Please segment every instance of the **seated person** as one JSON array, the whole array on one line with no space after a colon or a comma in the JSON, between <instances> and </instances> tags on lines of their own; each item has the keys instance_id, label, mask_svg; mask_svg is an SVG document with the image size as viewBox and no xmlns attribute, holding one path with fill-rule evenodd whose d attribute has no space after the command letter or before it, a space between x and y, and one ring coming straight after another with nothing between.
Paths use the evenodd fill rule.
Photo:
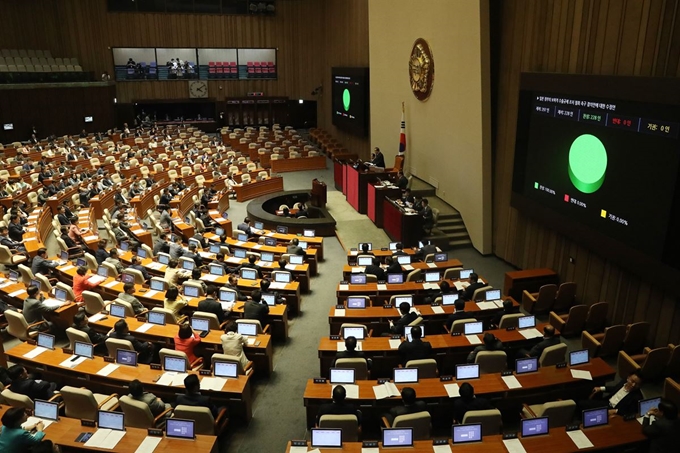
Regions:
<instances>
[{"instance_id":1,"label":"seated person","mask_svg":"<svg viewBox=\"0 0 680 453\"><path fill-rule=\"evenodd\" d=\"M261 293L259 290L255 290L251 296L251 300L247 300L244 305L244 319L254 319L259 320L263 328L264 328L266 324L266 320L269 313L269 306L261 301Z\"/></svg>"},{"instance_id":2,"label":"seated person","mask_svg":"<svg viewBox=\"0 0 680 453\"><path fill-rule=\"evenodd\" d=\"M211 402L209 397L201 395L200 390L200 381L197 374L190 374L184 379L185 393L186 394L178 395L173 406L176 407L179 405L185 405L197 407L205 407L209 409L214 417L217 417L218 413L218 408Z\"/></svg>"},{"instance_id":3,"label":"seated person","mask_svg":"<svg viewBox=\"0 0 680 453\"><path fill-rule=\"evenodd\" d=\"M4 453L22 453L30 451L31 447L35 447L39 445L44 437L44 423L41 421L32 426L27 426L25 429L21 427L28 419L28 411L22 407L9 407L1 417L2 427L0 433L0 450ZM35 434L31 432L35 430Z\"/></svg>"},{"instance_id":4,"label":"seated person","mask_svg":"<svg viewBox=\"0 0 680 453\"><path fill-rule=\"evenodd\" d=\"M191 272L191 279L188 280L184 283L191 283L197 285L199 285L202 289L204 293L207 289L207 284L203 281L200 279L202 274L200 269L198 268L194 268Z\"/></svg>"},{"instance_id":5,"label":"seated person","mask_svg":"<svg viewBox=\"0 0 680 453\"><path fill-rule=\"evenodd\" d=\"M271 285L271 281L267 278L263 278L260 282L260 287L261 293L270 293L269 289ZM275 300L275 304L284 304L287 302L286 298L282 296L277 292L273 292Z\"/></svg>"},{"instance_id":6,"label":"seated person","mask_svg":"<svg viewBox=\"0 0 680 453\"><path fill-rule=\"evenodd\" d=\"M106 249L107 240L103 239L98 241L98 248L95 252L95 258L98 264L101 265L109 256L109 254Z\"/></svg>"},{"instance_id":7,"label":"seated person","mask_svg":"<svg viewBox=\"0 0 680 453\"><path fill-rule=\"evenodd\" d=\"M484 351L499 351L503 350L503 345L501 341L496 338L492 333L486 332L483 336L483 344L475 347L473 351L471 351L467 357L467 363L474 363L476 359L477 353Z\"/></svg>"},{"instance_id":8,"label":"seated person","mask_svg":"<svg viewBox=\"0 0 680 453\"><path fill-rule=\"evenodd\" d=\"M123 292L119 293L118 298L119 299L130 303L136 315L137 315L145 311L146 309L142 303L134 296L136 289L134 283L125 283L123 288Z\"/></svg>"},{"instance_id":9,"label":"seated person","mask_svg":"<svg viewBox=\"0 0 680 453\"><path fill-rule=\"evenodd\" d=\"M245 217L244 221L242 223L238 224L237 229L242 231L249 236L252 236L253 234L251 227L251 222L249 218Z\"/></svg>"},{"instance_id":10,"label":"seated person","mask_svg":"<svg viewBox=\"0 0 680 453\"><path fill-rule=\"evenodd\" d=\"M238 358L241 365L244 369L248 363L248 359L244 352L244 347L248 342L247 338L238 333L237 325L233 320L228 320L225 327L225 334L221 335L221 342L224 355L225 354L234 356Z\"/></svg>"},{"instance_id":11,"label":"seated person","mask_svg":"<svg viewBox=\"0 0 680 453\"><path fill-rule=\"evenodd\" d=\"M403 171L399 170L397 175L396 184L398 188L402 190L406 190L408 183L408 179L403 173Z\"/></svg>"},{"instance_id":12,"label":"seated person","mask_svg":"<svg viewBox=\"0 0 680 453\"><path fill-rule=\"evenodd\" d=\"M549 347L560 343L559 337L555 335L555 328L551 325L546 325L543 330L544 335L542 341L536 344L528 351L524 349L520 349L518 352L518 358L529 357L540 357L543 351L544 350Z\"/></svg>"},{"instance_id":13,"label":"seated person","mask_svg":"<svg viewBox=\"0 0 680 453\"><path fill-rule=\"evenodd\" d=\"M316 424L318 427L321 416L328 414L335 415L356 415L360 426L362 421L361 418L361 413L354 405L345 402L346 396L346 389L341 385L337 385L333 388L332 395L332 403L328 403L320 405L316 419Z\"/></svg>"},{"instance_id":14,"label":"seated person","mask_svg":"<svg viewBox=\"0 0 680 453\"><path fill-rule=\"evenodd\" d=\"M355 336L350 336L345 339L345 351L340 351L336 353L336 357L335 361L342 358L365 358L364 352L360 351L356 351L357 344L357 340Z\"/></svg>"},{"instance_id":15,"label":"seated person","mask_svg":"<svg viewBox=\"0 0 680 453\"><path fill-rule=\"evenodd\" d=\"M183 352L187 355L188 360L190 364L197 360L197 356L193 353L195 348L201 341L200 335L193 330L187 321L179 326L178 332L174 338L175 350Z\"/></svg>"},{"instance_id":16,"label":"seated person","mask_svg":"<svg viewBox=\"0 0 680 453\"><path fill-rule=\"evenodd\" d=\"M363 243L361 247L361 252L358 254L363 255L374 255L372 251L369 250L369 244L367 243Z\"/></svg>"},{"instance_id":17,"label":"seated person","mask_svg":"<svg viewBox=\"0 0 680 453\"><path fill-rule=\"evenodd\" d=\"M414 414L420 412L427 411L427 406L425 402L421 400L416 400L416 391L411 387L404 387L401 391L401 395L403 406L398 406L391 408L389 414L385 414L385 416L388 420L391 426L395 418L402 415Z\"/></svg>"},{"instance_id":18,"label":"seated person","mask_svg":"<svg viewBox=\"0 0 680 453\"><path fill-rule=\"evenodd\" d=\"M463 300L467 301L472 300L475 291L480 288L488 285L480 281L478 275L475 273L471 273L469 279L470 283L468 287L463 290L460 296Z\"/></svg>"},{"instance_id":19,"label":"seated person","mask_svg":"<svg viewBox=\"0 0 680 453\"><path fill-rule=\"evenodd\" d=\"M501 320L504 315L513 314L519 313L519 307L515 307L511 299L506 299L503 303L503 311L497 314L492 320L489 327L491 329L498 329L500 325Z\"/></svg>"},{"instance_id":20,"label":"seated person","mask_svg":"<svg viewBox=\"0 0 680 453\"><path fill-rule=\"evenodd\" d=\"M404 335L404 327L407 326L418 318L418 314L414 312L411 312L411 308L409 302L402 302L399 306L399 310L401 314L400 319L395 323L391 320L389 320L390 330L391 333L394 334Z\"/></svg>"},{"instance_id":21,"label":"seated person","mask_svg":"<svg viewBox=\"0 0 680 453\"><path fill-rule=\"evenodd\" d=\"M455 399L454 402L453 409L454 423L462 423L465 413L469 411L494 409L493 405L485 398L476 397L474 393L474 388L469 382L464 382L460 387L459 391L460 397Z\"/></svg>"},{"instance_id":22,"label":"seated person","mask_svg":"<svg viewBox=\"0 0 680 453\"><path fill-rule=\"evenodd\" d=\"M24 395L34 401L37 399L47 400L53 397L58 384L40 379L40 375L29 374L24 366L18 364L8 368L8 375L11 380L11 390L16 393Z\"/></svg>"},{"instance_id":23,"label":"seated person","mask_svg":"<svg viewBox=\"0 0 680 453\"><path fill-rule=\"evenodd\" d=\"M120 261L118 254L118 250L116 248L112 248L109 252L109 256L104 260L104 262L112 264L115 268L119 275L123 272L125 268Z\"/></svg>"},{"instance_id":24,"label":"seated person","mask_svg":"<svg viewBox=\"0 0 680 453\"><path fill-rule=\"evenodd\" d=\"M365 267L365 274L371 274L376 276L378 281L387 281L387 276L384 270L380 266L380 261L378 257L374 257L371 265Z\"/></svg>"},{"instance_id":25,"label":"seated person","mask_svg":"<svg viewBox=\"0 0 680 453\"><path fill-rule=\"evenodd\" d=\"M8 235L9 231L6 226L0 226L0 245L8 247L11 251L22 252L26 252L25 245L21 242L17 242L11 239Z\"/></svg>"},{"instance_id":26,"label":"seated person","mask_svg":"<svg viewBox=\"0 0 680 453\"><path fill-rule=\"evenodd\" d=\"M636 414L638 409L638 402L644 398L640 389L643 382L640 372L636 370L629 375L626 379L622 379L614 385L603 386L593 388L590 399L578 402L581 410L600 408L608 408L610 416L615 415L619 415L623 416Z\"/></svg>"},{"instance_id":27,"label":"seated person","mask_svg":"<svg viewBox=\"0 0 680 453\"><path fill-rule=\"evenodd\" d=\"M197 247L194 242L188 245L188 251L185 251L182 255L182 256L193 260L196 266L198 267L202 266L203 262L201 255L197 253Z\"/></svg>"},{"instance_id":28,"label":"seated person","mask_svg":"<svg viewBox=\"0 0 680 453\"><path fill-rule=\"evenodd\" d=\"M141 259L137 255L133 255L130 260L131 264L129 266L130 270L131 269L137 270L141 272L144 279L144 280L148 282L150 280L150 276L148 272L144 266L142 264Z\"/></svg>"},{"instance_id":29,"label":"seated person","mask_svg":"<svg viewBox=\"0 0 680 453\"><path fill-rule=\"evenodd\" d=\"M288 254L297 255L305 255L305 251L299 245L299 241L297 238L293 238L287 247L286 253Z\"/></svg>"},{"instance_id":30,"label":"seated person","mask_svg":"<svg viewBox=\"0 0 680 453\"><path fill-rule=\"evenodd\" d=\"M241 269L246 268L254 269L257 270L258 274L258 278L261 279L263 278L262 270L259 266L255 264L257 260L257 256L251 254L251 255L248 256L248 262L244 263L237 267L236 272L237 273L239 273Z\"/></svg>"},{"instance_id":31,"label":"seated person","mask_svg":"<svg viewBox=\"0 0 680 453\"><path fill-rule=\"evenodd\" d=\"M88 268L84 266L79 266L76 271L76 273L73 278L73 284L72 288L74 293L75 298L75 302L82 302L83 300L82 292L86 290L91 290L97 287L100 282L94 282L90 280L91 275L88 275Z\"/></svg>"},{"instance_id":32,"label":"seated person","mask_svg":"<svg viewBox=\"0 0 680 453\"><path fill-rule=\"evenodd\" d=\"M49 307L44 304L44 296L40 295L40 290L37 286L31 285L27 288L28 297L24 301L22 307L22 313L28 325L34 324L44 320L47 321L46 317L53 313L57 307ZM52 324L49 322L36 326L30 328L31 331L42 330L48 330L52 328Z\"/></svg>"},{"instance_id":33,"label":"seated person","mask_svg":"<svg viewBox=\"0 0 680 453\"><path fill-rule=\"evenodd\" d=\"M642 431L650 441L650 452L657 453L670 453L676 451L678 447L680 428L680 423L677 416L678 410L676 405L671 401L664 398L659 402L658 408L650 410L647 414L643 414Z\"/></svg>"},{"instance_id":34,"label":"seated person","mask_svg":"<svg viewBox=\"0 0 680 453\"><path fill-rule=\"evenodd\" d=\"M239 301L246 301L248 298L238 290L238 282L239 278L237 274L234 273L229 275L228 282L225 287L232 290L236 292L236 299ZM261 282L265 280L264 278Z\"/></svg>"},{"instance_id":35,"label":"seated person","mask_svg":"<svg viewBox=\"0 0 680 453\"><path fill-rule=\"evenodd\" d=\"M130 333L128 325L124 319L120 319L115 324L113 329L109 334L109 338L112 338L129 341L132 345L135 351L139 352L138 362L148 364L152 362L155 352L155 347L153 343L149 342L142 342L134 338Z\"/></svg>"},{"instance_id":36,"label":"seated person","mask_svg":"<svg viewBox=\"0 0 680 453\"><path fill-rule=\"evenodd\" d=\"M178 269L178 264L179 264L177 259L171 258L166 268L164 275L164 280L170 285L179 286L179 279L185 279L191 276L190 272L182 269Z\"/></svg>"},{"instance_id":37,"label":"seated person","mask_svg":"<svg viewBox=\"0 0 680 453\"><path fill-rule=\"evenodd\" d=\"M220 324L224 322L228 313L223 309L221 304L215 299L217 292L217 287L213 285L208 285L206 291L206 297L198 303L198 311L201 311L209 313L214 313L217 317Z\"/></svg>"},{"instance_id":38,"label":"seated person","mask_svg":"<svg viewBox=\"0 0 680 453\"><path fill-rule=\"evenodd\" d=\"M474 318L474 313L469 312L465 312L465 307L466 303L465 300L459 297L454 304L455 312L448 316L446 324L449 328L451 330L454 322L457 320Z\"/></svg>"},{"instance_id":39,"label":"seated person","mask_svg":"<svg viewBox=\"0 0 680 453\"><path fill-rule=\"evenodd\" d=\"M130 382L129 387L130 394L128 396L135 400L146 404L149 408L153 416L156 417L166 410L171 408L170 404L163 402L161 398L155 396L153 393L145 392L142 383L137 379Z\"/></svg>"},{"instance_id":40,"label":"seated person","mask_svg":"<svg viewBox=\"0 0 680 453\"><path fill-rule=\"evenodd\" d=\"M385 258L385 263L387 266L385 270L385 274L398 274L403 273L402 267L396 259L389 256Z\"/></svg>"},{"instance_id":41,"label":"seated person","mask_svg":"<svg viewBox=\"0 0 680 453\"><path fill-rule=\"evenodd\" d=\"M71 327L87 334L92 344L97 345L95 349L98 353L105 354L107 350L105 344L106 336L93 330L89 325L86 312L84 310L76 313L73 317L73 323Z\"/></svg>"},{"instance_id":42,"label":"seated person","mask_svg":"<svg viewBox=\"0 0 680 453\"><path fill-rule=\"evenodd\" d=\"M411 328L411 341L407 340L401 343L398 349L401 359L401 363L404 367L408 361L423 359L428 359L433 357L432 347L430 343L422 340L422 330L420 326L415 326Z\"/></svg>"},{"instance_id":43,"label":"seated person","mask_svg":"<svg viewBox=\"0 0 680 453\"><path fill-rule=\"evenodd\" d=\"M39 273L45 276L52 276L54 270L59 264L58 262L51 260L47 259L47 249L43 247L38 249L36 256L33 259L31 266L31 270L34 275Z\"/></svg>"},{"instance_id":44,"label":"seated person","mask_svg":"<svg viewBox=\"0 0 680 453\"><path fill-rule=\"evenodd\" d=\"M179 294L179 290L177 286L171 285L167 290L165 294L164 303L164 309L172 311L176 317L179 317L181 309L185 307L189 303Z\"/></svg>"}]
</instances>

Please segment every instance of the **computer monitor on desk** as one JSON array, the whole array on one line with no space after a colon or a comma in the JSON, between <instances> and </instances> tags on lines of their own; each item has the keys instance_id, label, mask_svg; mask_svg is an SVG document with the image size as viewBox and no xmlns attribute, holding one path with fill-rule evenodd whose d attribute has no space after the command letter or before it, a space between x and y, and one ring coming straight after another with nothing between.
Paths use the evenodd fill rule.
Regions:
<instances>
[{"instance_id":1,"label":"computer monitor on desk","mask_svg":"<svg viewBox=\"0 0 680 453\"><path fill-rule=\"evenodd\" d=\"M366 308L366 298L362 297L348 297L347 302L347 308L357 309L361 309Z\"/></svg>"},{"instance_id":2,"label":"computer monitor on desk","mask_svg":"<svg viewBox=\"0 0 680 453\"><path fill-rule=\"evenodd\" d=\"M462 269L460 272L459 279L469 279L471 274L475 271L472 269Z\"/></svg>"},{"instance_id":3,"label":"computer monitor on desk","mask_svg":"<svg viewBox=\"0 0 680 453\"><path fill-rule=\"evenodd\" d=\"M311 431L311 444L312 448L342 448L342 429L331 429L327 428L323 429L313 428Z\"/></svg>"},{"instance_id":4,"label":"computer monitor on desk","mask_svg":"<svg viewBox=\"0 0 680 453\"><path fill-rule=\"evenodd\" d=\"M413 383L417 383L419 381L419 377L418 368L393 368L393 380L395 384Z\"/></svg>"},{"instance_id":5,"label":"computer monitor on desk","mask_svg":"<svg viewBox=\"0 0 680 453\"><path fill-rule=\"evenodd\" d=\"M166 371L184 373L187 371L187 363L186 359L180 357L168 356L164 356L163 361L163 369Z\"/></svg>"},{"instance_id":6,"label":"computer monitor on desk","mask_svg":"<svg viewBox=\"0 0 680 453\"><path fill-rule=\"evenodd\" d=\"M411 447L413 446L413 428L383 428L382 433L382 447L387 448L394 447L398 448Z\"/></svg>"},{"instance_id":7,"label":"computer monitor on desk","mask_svg":"<svg viewBox=\"0 0 680 453\"><path fill-rule=\"evenodd\" d=\"M404 266L405 265L410 265L411 263L411 256L407 255L401 255L397 256L397 261L400 265Z\"/></svg>"},{"instance_id":8,"label":"computer monitor on desk","mask_svg":"<svg viewBox=\"0 0 680 453\"><path fill-rule=\"evenodd\" d=\"M482 442L482 424L466 424L464 425L452 425L452 443L455 444L477 442Z\"/></svg>"},{"instance_id":9,"label":"computer monitor on desk","mask_svg":"<svg viewBox=\"0 0 680 453\"><path fill-rule=\"evenodd\" d=\"M234 378L238 378L238 363L234 362L214 361L214 372L215 376L219 377Z\"/></svg>"},{"instance_id":10,"label":"computer monitor on desk","mask_svg":"<svg viewBox=\"0 0 680 453\"><path fill-rule=\"evenodd\" d=\"M172 418L168 418L166 422L166 435L168 438L187 439L191 440L195 439L195 421L191 420Z\"/></svg>"},{"instance_id":11,"label":"computer monitor on desk","mask_svg":"<svg viewBox=\"0 0 680 453\"><path fill-rule=\"evenodd\" d=\"M41 419L50 420L54 421L58 420L59 404L55 402L46 401L44 400L36 399L34 402L34 416Z\"/></svg>"},{"instance_id":12,"label":"computer monitor on desk","mask_svg":"<svg viewBox=\"0 0 680 453\"><path fill-rule=\"evenodd\" d=\"M369 256L359 256L357 260L358 267L359 266L368 266L372 264L372 262L373 258Z\"/></svg>"},{"instance_id":13,"label":"computer monitor on desk","mask_svg":"<svg viewBox=\"0 0 680 453\"><path fill-rule=\"evenodd\" d=\"M342 333L342 337L345 339L351 336L359 340L363 340L365 337L366 331L364 327L344 327Z\"/></svg>"},{"instance_id":14,"label":"computer monitor on desk","mask_svg":"<svg viewBox=\"0 0 680 453\"><path fill-rule=\"evenodd\" d=\"M608 408L597 408L599 409L584 410L582 416L582 420L583 428L589 428L599 426L608 425Z\"/></svg>"},{"instance_id":15,"label":"computer monitor on desk","mask_svg":"<svg viewBox=\"0 0 680 453\"><path fill-rule=\"evenodd\" d=\"M137 366L137 352L128 350L120 349L116 349L116 363L131 366Z\"/></svg>"},{"instance_id":16,"label":"computer monitor on desk","mask_svg":"<svg viewBox=\"0 0 680 453\"><path fill-rule=\"evenodd\" d=\"M352 368L330 368L330 384L354 384L356 380L355 375L355 370Z\"/></svg>"},{"instance_id":17,"label":"computer monitor on desk","mask_svg":"<svg viewBox=\"0 0 680 453\"><path fill-rule=\"evenodd\" d=\"M522 438L524 438L548 434L549 432L549 421L548 417L541 417L535 418L521 420L521 432Z\"/></svg>"},{"instance_id":18,"label":"computer monitor on desk","mask_svg":"<svg viewBox=\"0 0 680 453\"><path fill-rule=\"evenodd\" d=\"M244 279L245 280L256 280L257 278L257 271L254 269L242 268L240 271L240 278Z\"/></svg>"},{"instance_id":19,"label":"computer monitor on desk","mask_svg":"<svg viewBox=\"0 0 680 453\"><path fill-rule=\"evenodd\" d=\"M55 345L55 336L50 334L43 333L39 333L38 335L37 342L37 346L47 349L53 350Z\"/></svg>"},{"instance_id":20,"label":"computer monitor on desk","mask_svg":"<svg viewBox=\"0 0 680 453\"><path fill-rule=\"evenodd\" d=\"M289 263L293 265L302 265L304 262L304 256L302 255L291 255L289 259Z\"/></svg>"},{"instance_id":21,"label":"computer monitor on desk","mask_svg":"<svg viewBox=\"0 0 680 453\"><path fill-rule=\"evenodd\" d=\"M125 430L124 415L122 412L118 412L108 411L99 410L97 416L97 424L99 429L109 429L122 431Z\"/></svg>"},{"instance_id":22,"label":"computer monitor on desk","mask_svg":"<svg viewBox=\"0 0 680 453\"><path fill-rule=\"evenodd\" d=\"M465 364L463 365L456 365L456 380L477 379L480 377L480 370L478 364Z\"/></svg>"},{"instance_id":23,"label":"computer monitor on desk","mask_svg":"<svg viewBox=\"0 0 680 453\"><path fill-rule=\"evenodd\" d=\"M82 342L76 341L74 344L74 355L80 357L85 357L91 359L94 357L94 348L93 344L89 343Z\"/></svg>"},{"instance_id":24,"label":"computer monitor on desk","mask_svg":"<svg viewBox=\"0 0 680 453\"><path fill-rule=\"evenodd\" d=\"M535 317L534 315L528 315L530 316L525 316L519 317L518 322L518 328L520 329L533 328L536 326L536 322Z\"/></svg>"}]
</instances>

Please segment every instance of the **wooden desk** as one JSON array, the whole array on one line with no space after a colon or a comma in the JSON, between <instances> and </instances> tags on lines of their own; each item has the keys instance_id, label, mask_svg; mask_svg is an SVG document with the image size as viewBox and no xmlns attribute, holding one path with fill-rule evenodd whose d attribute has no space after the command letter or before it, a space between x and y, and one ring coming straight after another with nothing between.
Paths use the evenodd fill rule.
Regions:
<instances>
[{"instance_id":1,"label":"wooden desk","mask_svg":"<svg viewBox=\"0 0 680 453\"><path fill-rule=\"evenodd\" d=\"M11 361L23 365L31 370L40 369L45 379L74 386L84 386L94 392L109 394L113 393L124 394L127 383L135 379L139 379L148 391L172 401L177 393L183 392L183 386L163 386L156 383L156 378L164 372L157 370L152 370L149 365L140 364L135 367L126 366L122 365L107 376L101 376L96 373L109 364L101 357L97 356L78 365L74 368L61 367L60 364L72 355L63 353L61 349L49 350L32 359L23 356L35 347L26 343L21 343L5 353ZM230 413L230 421L241 421L249 422L252 417L252 400L250 380L250 376L239 376L239 379L228 379L220 391L201 390L204 395L209 395L217 405L225 405L229 407ZM199 375L199 380L204 377Z\"/></svg>"},{"instance_id":2,"label":"wooden desk","mask_svg":"<svg viewBox=\"0 0 680 453\"><path fill-rule=\"evenodd\" d=\"M515 408L518 404L550 401L562 397L576 400L587 397L594 386L600 385L614 377L616 371L600 358L595 358L588 364L577 368L590 371L593 381L572 378L569 368L544 367L533 373L515 376L523 388L508 389L499 373L481 375L479 379L465 380L474 386L476 395L498 400L493 403L500 410ZM443 426L451 426L452 418L451 414L453 398L449 398L444 385L454 383L461 385L461 381L442 382L437 378L428 378L413 384L396 384L399 390L407 386L415 389L419 400L425 401L432 416L432 421ZM354 401L362 410L364 427L377 427L381 415L393 407L403 404L400 397L376 400L373 388L376 384L376 380L358 380L359 399ZM304 402L307 412L307 427L313 426L320 405L331 402L332 383L315 384L313 379L308 379L304 395Z\"/></svg>"},{"instance_id":3,"label":"wooden desk","mask_svg":"<svg viewBox=\"0 0 680 453\"><path fill-rule=\"evenodd\" d=\"M141 341L150 341L156 343L162 343L164 347L174 349L174 338L178 331L178 326L169 324L163 326L155 325L145 332L139 332L135 330L146 323L131 317L126 317L126 321L133 336ZM259 346L251 345L244 346L244 351L249 360L253 361L255 373L270 376L273 370L273 349L270 335L257 335L255 343L259 342ZM208 352L211 357L213 353L222 353L221 336L225 333L220 330L211 330L207 336L201 339L201 343L208 346ZM106 318L95 321L90 321L90 325L96 330L103 333L107 333L112 329L119 318L107 315Z\"/></svg>"},{"instance_id":4,"label":"wooden desk","mask_svg":"<svg viewBox=\"0 0 680 453\"><path fill-rule=\"evenodd\" d=\"M464 335L458 336L452 336L447 333L441 334L434 332L430 333L429 325L425 325L425 336L423 340L431 344L440 375L455 375L455 365L466 363L467 356L477 345L470 344ZM393 369L400 366L401 362L398 350L390 347L389 337L379 337L373 336L360 341L362 350L367 358L372 358L371 373L371 379L391 377ZM516 351L522 348L529 349L543 338L536 338L528 340L516 330L512 331L494 329L485 331L493 334L501 341L509 356L509 364L513 364ZM332 340L328 337L321 337L318 352L320 367L320 376L327 377L337 355L337 344L344 344L344 340ZM544 323L536 327L540 332L548 324ZM481 333L478 337L482 339Z\"/></svg>"},{"instance_id":5,"label":"wooden desk","mask_svg":"<svg viewBox=\"0 0 680 453\"><path fill-rule=\"evenodd\" d=\"M82 451L84 444L74 440L83 432L95 432L97 428L81 426L81 419L60 417L58 421L54 422L44 429L45 437L61 447L63 452ZM217 436L197 435L194 441L164 437L156 447L157 451L167 453L183 453L188 448L197 453L218 452ZM123 452L134 452L147 436L147 429L126 427L124 436L112 451ZM11 406L3 405L0 410L1 417ZM108 451L98 449L96 451Z\"/></svg>"},{"instance_id":6,"label":"wooden desk","mask_svg":"<svg viewBox=\"0 0 680 453\"><path fill-rule=\"evenodd\" d=\"M642 444L647 441L638 423L634 421L628 422L617 416L610 419L610 425L582 430L594 446L588 452L595 451L602 452L606 451L619 453L627 447L637 444ZM568 435L564 427L551 428L548 435L525 438L520 438L524 449L529 453L577 453L584 450L579 450ZM479 453L508 453L501 435L485 435L482 442L452 445L449 440L449 445L454 452ZM414 441L414 446L408 448L380 447L379 452L384 453L431 453L433 449L432 440ZM323 453L362 453L362 442L345 442L341 449L319 449ZM290 441L287 446L286 453L290 452Z\"/></svg>"},{"instance_id":7,"label":"wooden desk","mask_svg":"<svg viewBox=\"0 0 680 453\"><path fill-rule=\"evenodd\" d=\"M317 155L319 156L294 158L271 160L271 171L274 173L279 173L296 171L315 170L326 169L326 155Z\"/></svg>"},{"instance_id":8,"label":"wooden desk","mask_svg":"<svg viewBox=\"0 0 680 453\"><path fill-rule=\"evenodd\" d=\"M418 262L413 262L410 266L414 269L419 269L424 272L437 270L443 273L446 269L452 268L463 267L463 263L457 259L448 259L450 260L432 263ZM353 266L346 264L343 268L343 281L350 281L350 276L354 273L363 273L364 266ZM402 272L407 275L411 270L405 270L402 265ZM431 267L430 264L434 264L435 267ZM356 256L355 261L356 263Z\"/></svg>"},{"instance_id":9,"label":"wooden desk","mask_svg":"<svg viewBox=\"0 0 680 453\"><path fill-rule=\"evenodd\" d=\"M398 205L388 198L383 198L383 210L385 230L393 241L398 241L403 243L404 247L411 247L417 245L418 241L423 237L423 219L421 215L415 214L408 214Z\"/></svg>"},{"instance_id":10,"label":"wooden desk","mask_svg":"<svg viewBox=\"0 0 680 453\"><path fill-rule=\"evenodd\" d=\"M283 178L279 177L273 177L265 180L253 182L240 186L235 186L234 189L235 189L238 202L246 201L267 194L283 191Z\"/></svg>"},{"instance_id":11,"label":"wooden desk","mask_svg":"<svg viewBox=\"0 0 680 453\"><path fill-rule=\"evenodd\" d=\"M291 240L295 238L307 242L308 246L306 253L310 253L310 248L315 249L317 258L320 262L324 259L323 252L323 237L318 236L312 237L301 237L296 234L285 234L279 233L273 230L267 230L265 229L261 230L251 227L252 234L258 238L262 236L269 237L276 239L279 246L286 247Z\"/></svg>"},{"instance_id":12,"label":"wooden desk","mask_svg":"<svg viewBox=\"0 0 680 453\"><path fill-rule=\"evenodd\" d=\"M505 274L503 292L518 300L521 300L523 291L526 290L532 293L538 292L541 286L548 284L559 284L559 278L555 270L544 268L538 269L531 269L507 272Z\"/></svg>"},{"instance_id":13,"label":"wooden desk","mask_svg":"<svg viewBox=\"0 0 680 453\"><path fill-rule=\"evenodd\" d=\"M397 199L401 197L401 190L397 187L386 187L377 182L369 182L367 188L367 215L378 228L383 228L384 224L384 205L383 201L388 197Z\"/></svg>"}]
</instances>

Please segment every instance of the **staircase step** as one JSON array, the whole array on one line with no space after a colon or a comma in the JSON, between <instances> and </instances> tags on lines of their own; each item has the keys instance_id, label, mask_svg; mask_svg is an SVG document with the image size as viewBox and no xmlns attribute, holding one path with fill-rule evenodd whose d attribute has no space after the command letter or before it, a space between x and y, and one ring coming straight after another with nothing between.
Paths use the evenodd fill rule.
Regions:
<instances>
[{"instance_id":1,"label":"staircase step","mask_svg":"<svg viewBox=\"0 0 680 453\"><path fill-rule=\"evenodd\" d=\"M449 245L450 248L462 248L471 247L472 245L471 241L469 239L467 240L461 240L449 241L448 245Z\"/></svg>"}]
</instances>

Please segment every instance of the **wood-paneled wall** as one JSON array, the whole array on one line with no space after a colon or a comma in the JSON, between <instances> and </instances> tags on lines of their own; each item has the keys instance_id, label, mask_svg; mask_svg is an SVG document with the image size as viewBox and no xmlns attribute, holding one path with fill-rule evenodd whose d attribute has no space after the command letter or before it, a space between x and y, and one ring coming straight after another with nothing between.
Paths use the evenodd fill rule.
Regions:
<instances>
[{"instance_id":1,"label":"wood-paneled wall","mask_svg":"<svg viewBox=\"0 0 680 453\"><path fill-rule=\"evenodd\" d=\"M603 300L610 303L610 320L614 323L628 323L645 319L653 324L650 342L656 346L680 340L680 304L677 298L630 272L522 215L510 205L519 81L521 72L557 72L564 73L680 77L680 0L515 0L492 2L493 14L499 14L499 58L496 77L498 98L494 131L496 142L494 169L494 252L501 258L521 268L550 267L559 272L562 281L572 280L578 282L578 300L588 304Z\"/></svg>"},{"instance_id":2,"label":"wood-paneled wall","mask_svg":"<svg viewBox=\"0 0 680 453\"><path fill-rule=\"evenodd\" d=\"M209 81L209 96L220 102L227 97L242 96L251 91L262 91L269 96L287 96L293 99L312 99L311 90L323 83L326 89L319 105L319 124L332 130L330 118L330 65L368 66L368 0L281 0L277 2L277 15L272 17L213 15L140 13L108 13L105 0L2 0L3 25L0 29L0 48L49 49L55 57L76 57L86 71L93 71L97 76L106 70L113 75L112 47L259 47L277 48L278 81ZM137 82L118 83L118 103L128 103L138 99L182 99L188 97L187 81ZM345 145L360 152L368 154L368 140L355 138L338 132L338 136Z\"/></svg>"}]
</instances>

